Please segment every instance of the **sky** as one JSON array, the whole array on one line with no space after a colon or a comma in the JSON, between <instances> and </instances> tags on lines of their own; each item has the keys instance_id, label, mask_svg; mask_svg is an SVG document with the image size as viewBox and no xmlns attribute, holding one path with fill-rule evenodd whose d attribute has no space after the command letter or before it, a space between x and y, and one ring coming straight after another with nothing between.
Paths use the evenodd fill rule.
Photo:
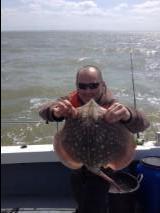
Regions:
<instances>
[{"instance_id":1,"label":"sky","mask_svg":"<svg viewBox=\"0 0 160 213\"><path fill-rule=\"evenodd\" d=\"M18 30L18 31L31 30L96 30L119 31L160 31L160 0L91 0L32 0L1 0L1 31Z\"/></svg>"}]
</instances>

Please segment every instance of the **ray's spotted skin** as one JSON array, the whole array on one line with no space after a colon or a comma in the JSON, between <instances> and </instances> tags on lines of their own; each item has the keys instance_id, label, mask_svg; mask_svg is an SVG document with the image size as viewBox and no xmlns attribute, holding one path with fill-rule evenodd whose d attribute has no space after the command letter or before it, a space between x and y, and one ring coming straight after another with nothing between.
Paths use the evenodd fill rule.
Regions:
<instances>
[{"instance_id":1,"label":"ray's spotted skin","mask_svg":"<svg viewBox=\"0 0 160 213\"><path fill-rule=\"evenodd\" d=\"M112 123L112 124L105 121L104 116L107 110L99 106L92 98L88 103L82 106L77 108L76 116L66 119L64 126L61 131L56 134L54 140L54 146L55 150L64 164L70 168L77 169L84 165L90 168L110 167L114 170L118 170L123 168L127 166L133 159L135 150L135 146L133 140L133 135L120 122Z\"/></svg>"}]
</instances>

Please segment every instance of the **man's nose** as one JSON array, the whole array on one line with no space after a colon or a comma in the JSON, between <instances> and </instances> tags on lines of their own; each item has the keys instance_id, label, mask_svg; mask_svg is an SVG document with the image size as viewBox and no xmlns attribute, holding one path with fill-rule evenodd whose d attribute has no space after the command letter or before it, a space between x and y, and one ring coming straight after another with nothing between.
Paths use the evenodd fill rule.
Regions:
<instances>
[{"instance_id":1,"label":"man's nose","mask_svg":"<svg viewBox=\"0 0 160 213\"><path fill-rule=\"evenodd\" d=\"M92 91L88 86L85 90L86 93L90 93Z\"/></svg>"}]
</instances>

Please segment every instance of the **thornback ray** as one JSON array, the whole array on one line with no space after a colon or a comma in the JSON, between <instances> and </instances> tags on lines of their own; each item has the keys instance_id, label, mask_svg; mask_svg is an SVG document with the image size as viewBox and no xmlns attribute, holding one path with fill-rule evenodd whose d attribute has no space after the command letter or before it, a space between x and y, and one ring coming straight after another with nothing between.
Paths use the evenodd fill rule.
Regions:
<instances>
[{"instance_id":1,"label":"thornback ray","mask_svg":"<svg viewBox=\"0 0 160 213\"><path fill-rule=\"evenodd\" d=\"M135 151L135 146L133 136L130 132L121 122L117 122L112 124L109 123L104 120L104 113L106 113L106 110L95 102L92 98L88 103L82 106L77 108L77 112L75 117L67 118L63 127L59 132L55 135L53 144L56 151L59 157L65 165L76 170L84 165L92 172L97 174L107 180L107 175L103 174L100 169L101 167L105 168L109 167L114 170L118 170L123 168L127 166L133 159ZM114 184L114 180L113 183L108 176L108 181ZM118 188L118 187L115 183L115 187Z\"/></svg>"}]
</instances>

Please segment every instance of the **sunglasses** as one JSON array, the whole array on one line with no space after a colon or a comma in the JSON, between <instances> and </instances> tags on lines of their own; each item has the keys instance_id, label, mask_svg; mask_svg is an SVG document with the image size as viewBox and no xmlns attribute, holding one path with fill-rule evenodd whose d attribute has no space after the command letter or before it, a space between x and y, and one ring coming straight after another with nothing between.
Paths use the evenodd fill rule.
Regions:
<instances>
[{"instance_id":1,"label":"sunglasses","mask_svg":"<svg viewBox=\"0 0 160 213\"><path fill-rule=\"evenodd\" d=\"M87 83L89 84L85 83L78 83L78 88L81 89L86 90L87 88L92 89L97 89L99 87L100 83Z\"/></svg>"}]
</instances>

